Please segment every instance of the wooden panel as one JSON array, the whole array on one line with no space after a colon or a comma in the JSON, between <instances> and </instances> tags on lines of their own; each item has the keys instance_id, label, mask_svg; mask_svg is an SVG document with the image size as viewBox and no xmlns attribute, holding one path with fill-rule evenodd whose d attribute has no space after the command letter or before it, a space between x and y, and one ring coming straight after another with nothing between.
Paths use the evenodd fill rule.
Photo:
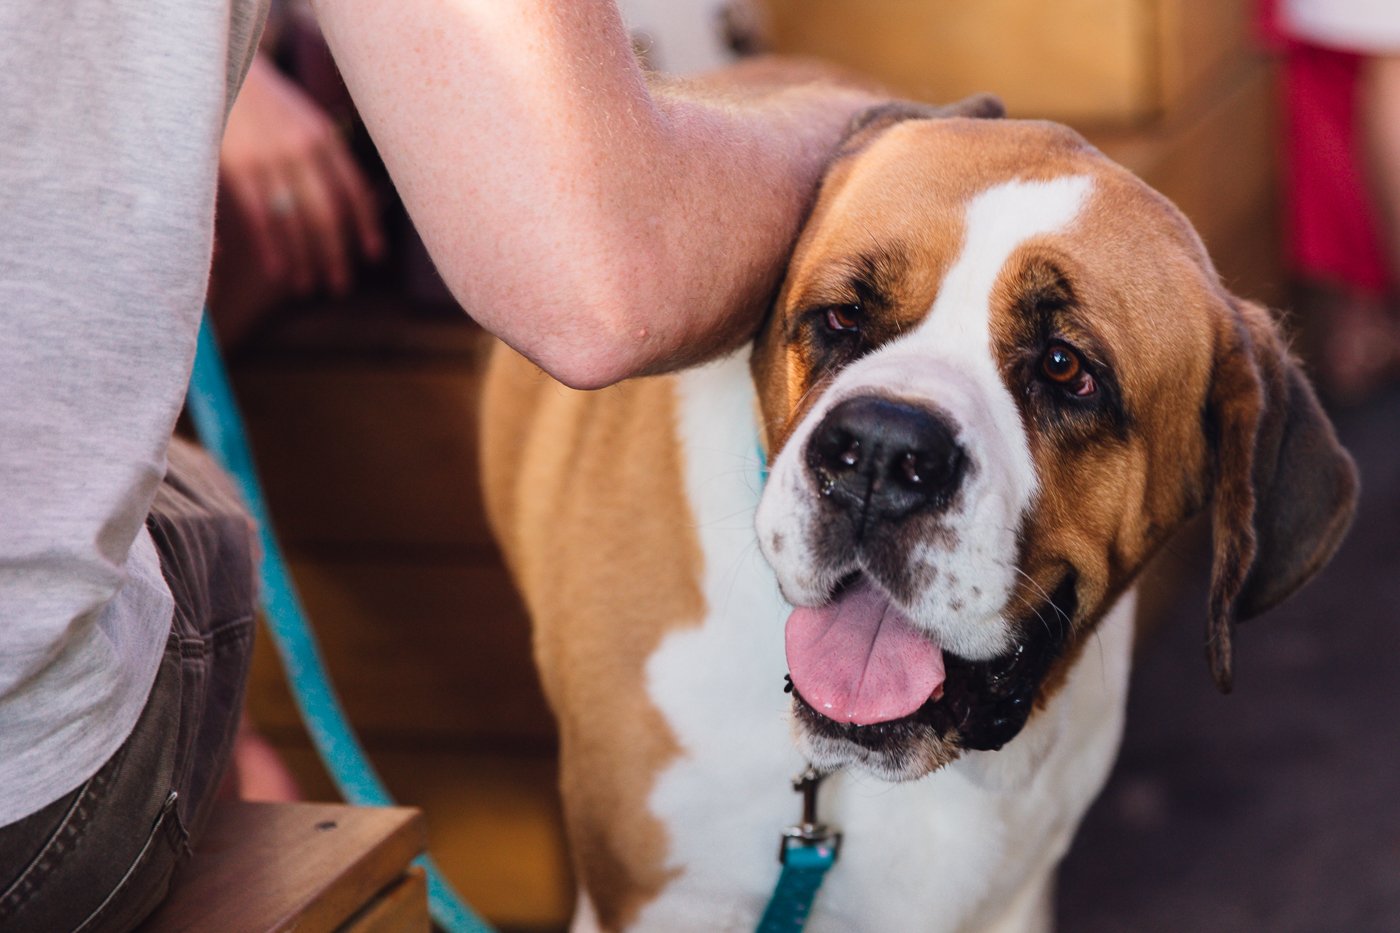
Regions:
<instances>
[{"instance_id":1,"label":"wooden panel","mask_svg":"<svg viewBox=\"0 0 1400 933\"><path fill-rule=\"evenodd\" d=\"M1180 107L1188 106L1203 94L1209 95L1210 87L1244 60L1257 57L1249 31L1252 5L1240 0L1157 0L1160 59L1161 107L1168 114Z\"/></svg>"},{"instance_id":2,"label":"wooden panel","mask_svg":"<svg viewBox=\"0 0 1400 933\"><path fill-rule=\"evenodd\" d=\"M404 748L401 744L369 742L369 755L397 802L423 809L429 827L429 850L446 877L473 907L496 926L517 930L564 930L572 910L574 893L557 790L556 763L552 755L475 754L447 748ZM334 798L334 790L314 754L303 741L277 748L311 798Z\"/></svg>"},{"instance_id":3,"label":"wooden panel","mask_svg":"<svg viewBox=\"0 0 1400 933\"><path fill-rule=\"evenodd\" d=\"M984 90L999 94L1015 116L1052 118L1080 125L1141 124L1192 101L1247 48L1248 4L1243 0L1068 0L1051 4L1036 0L925 0L916 4L903 0L766 0L777 50L831 59L877 78L904 95L941 102Z\"/></svg>"},{"instance_id":4,"label":"wooden panel","mask_svg":"<svg viewBox=\"0 0 1400 933\"><path fill-rule=\"evenodd\" d=\"M1276 184L1274 97L1269 67L1256 59L1239 67L1210 103L1146 130L1131 134L1091 133L1090 140L1175 202L1197 228L1226 282L1245 294L1273 301L1279 296L1277 229L1273 224Z\"/></svg>"},{"instance_id":5,"label":"wooden panel","mask_svg":"<svg viewBox=\"0 0 1400 933\"><path fill-rule=\"evenodd\" d=\"M400 876L426 843L426 827L420 811L408 808L357 808L334 804L258 804L233 802L219 805L193 858L178 874L169 898L141 929L146 933L241 933L297 929L309 933L334 930Z\"/></svg>"},{"instance_id":6,"label":"wooden panel","mask_svg":"<svg viewBox=\"0 0 1400 933\"><path fill-rule=\"evenodd\" d=\"M340 929L345 933L428 933L431 922L428 908L426 874L422 867L410 867L401 880L391 886Z\"/></svg>"},{"instance_id":7,"label":"wooden panel","mask_svg":"<svg viewBox=\"0 0 1400 933\"><path fill-rule=\"evenodd\" d=\"M1155 112L1158 106L1154 43L1155 15L1146 0L1065 0L1049 4L1038 0L926 0L916 3L902 0L766 0L777 50L822 57L870 74L906 96L942 102L985 90L1001 95L1013 115L1048 117L1080 123L1135 121Z\"/></svg>"},{"instance_id":8,"label":"wooden panel","mask_svg":"<svg viewBox=\"0 0 1400 933\"><path fill-rule=\"evenodd\" d=\"M498 743L550 743L554 729L539 688L530 652L528 623L503 570L489 566L368 561L319 561L292 559L293 574L321 643L333 681L354 724L369 737L384 735L415 741L430 737ZM258 727L273 734L297 730L297 719L268 638L258 639L249 694L249 710Z\"/></svg>"},{"instance_id":9,"label":"wooden panel","mask_svg":"<svg viewBox=\"0 0 1400 933\"><path fill-rule=\"evenodd\" d=\"M1213 255L1224 286L1236 295L1257 301L1275 309L1283 308L1290 299L1291 289L1283 262L1282 228L1278 203L1272 201L1260 205L1257 214L1245 218L1238 230L1220 232ZM1279 321L1287 331L1297 322L1288 316Z\"/></svg>"},{"instance_id":10,"label":"wooden panel","mask_svg":"<svg viewBox=\"0 0 1400 933\"><path fill-rule=\"evenodd\" d=\"M476 462L480 372L475 366L439 366L410 368L302 364L295 367L245 366L236 373L238 390L277 528L284 542L338 546L374 544L419 548L482 548L491 543L483 515Z\"/></svg>"},{"instance_id":11,"label":"wooden panel","mask_svg":"<svg viewBox=\"0 0 1400 933\"><path fill-rule=\"evenodd\" d=\"M468 364L480 359L491 340L456 304L416 298L401 291L368 288L343 299L332 299L280 308L249 340L235 361L296 363L352 360L379 364L410 359L416 362Z\"/></svg>"},{"instance_id":12,"label":"wooden panel","mask_svg":"<svg viewBox=\"0 0 1400 933\"><path fill-rule=\"evenodd\" d=\"M428 816L430 848L446 876L470 904L496 925L512 929L562 929L572 912L574 892L563 835L554 760L549 757L468 756L424 753L415 755L388 752L378 757L388 781L402 800L423 807Z\"/></svg>"}]
</instances>

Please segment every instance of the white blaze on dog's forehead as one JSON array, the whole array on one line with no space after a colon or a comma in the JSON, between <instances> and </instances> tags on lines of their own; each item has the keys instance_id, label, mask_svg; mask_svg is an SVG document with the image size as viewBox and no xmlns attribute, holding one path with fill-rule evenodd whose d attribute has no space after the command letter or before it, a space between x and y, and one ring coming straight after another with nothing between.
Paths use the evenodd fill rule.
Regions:
<instances>
[{"instance_id":1,"label":"white blaze on dog's forehead","mask_svg":"<svg viewBox=\"0 0 1400 933\"><path fill-rule=\"evenodd\" d=\"M981 371L993 420L1003 426L1002 436L1016 441L998 454L1009 458L1010 473L1022 480L1015 496L1027 502L1036 488L1035 472L1014 399L1000 383L990 327L992 293L1008 260L1021 245L1034 237L1064 230L1077 218L1092 184L1088 176L1068 176L1045 181L1012 181L993 186L968 202L962 251L941 282L937 298L923 323L903 343L902 349L958 358L962 365Z\"/></svg>"},{"instance_id":2,"label":"white blaze on dog's forehead","mask_svg":"<svg viewBox=\"0 0 1400 933\"><path fill-rule=\"evenodd\" d=\"M961 253L941 283L937 300L915 336L936 340L940 350L956 349L974 352L973 359L984 359L992 363L990 339L990 307L992 291L1007 261L1018 247L1033 237L1063 230L1076 218L1092 183L1087 176L1069 176L1046 181L1010 181L991 188L976 196L967 206L964 241Z\"/></svg>"}]
</instances>

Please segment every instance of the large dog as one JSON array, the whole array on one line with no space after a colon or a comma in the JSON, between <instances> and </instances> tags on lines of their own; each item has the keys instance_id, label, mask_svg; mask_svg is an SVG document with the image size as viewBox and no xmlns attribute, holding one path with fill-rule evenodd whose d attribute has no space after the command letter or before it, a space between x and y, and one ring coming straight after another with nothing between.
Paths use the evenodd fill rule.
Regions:
<instances>
[{"instance_id":1,"label":"large dog","mask_svg":"<svg viewBox=\"0 0 1400 933\"><path fill-rule=\"evenodd\" d=\"M1211 509L1215 549L1207 638L1214 676L1229 688L1232 624L1282 600L1326 562L1350 521L1356 474L1266 310L1224 292L1199 239L1174 206L1065 128L1038 122L939 118L896 104L861 119L828 171L772 312L751 349L694 370L587 394L563 389L512 353L497 353L488 385L483 468L493 522L533 617L542 682L560 724L562 794L581 892L577 928L673 930L751 929L776 881L778 836L797 814L789 781L808 761L834 772L822 789L823 816L845 833L844 849L816 903L810 930L1037 930L1049 927L1052 872L1111 767L1121 733L1133 630L1133 578L1174 530L1198 511Z\"/></svg>"}]
</instances>

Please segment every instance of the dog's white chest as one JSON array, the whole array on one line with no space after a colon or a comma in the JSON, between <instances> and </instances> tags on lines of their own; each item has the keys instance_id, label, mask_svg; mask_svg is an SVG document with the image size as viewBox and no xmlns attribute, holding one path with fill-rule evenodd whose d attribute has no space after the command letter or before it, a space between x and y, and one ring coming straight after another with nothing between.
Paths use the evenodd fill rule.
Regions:
<instances>
[{"instance_id":1,"label":"dog's white chest","mask_svg":"<svg viewBox=\"0 0 1400 933\"><path fill-rule=\"evenodd\" d=\"M678 411L687 492L705 562L701 581L708 611L703 625L668 635L647 665L648 689L684 752L659 775L648 803L668 832L668 866L678 875L637 917L637 930L751 930L778 878L777 850L781 831L798 817L800 802L789 781L804 765L792 742L783 687L786 606L756 545L752 519L761 491L759 452L752 422L756 404L745 352L678 377ZM821 790L822 817L845 833L844 849L819 896L808 930L883 930L1036 929L1044 918L1046 885L1080 818L1107 776L1120 736L1132 634L1132 598L1127 598L1110 614L1051 708L1036 715L1005 751L976 753L918 782L891 785L861 774L838 773Z\"/></svg>"}]
</instances>

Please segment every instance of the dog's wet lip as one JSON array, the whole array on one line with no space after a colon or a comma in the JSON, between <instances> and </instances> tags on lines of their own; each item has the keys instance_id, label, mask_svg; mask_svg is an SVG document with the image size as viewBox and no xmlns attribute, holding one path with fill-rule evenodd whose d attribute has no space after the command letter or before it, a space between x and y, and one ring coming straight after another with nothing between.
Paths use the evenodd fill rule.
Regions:
<instances>
[{"instance_id":1,"label":"dog's wet lip","mask_svg":"<svg viewBox=\"0 0 1400 933\"><path fill-rule=\"evenodd\" d=\"M896 719L863 725L832 720L802 697L789 680L786 691L792 693L798 714L816 734L845 740L871 751L887 750L916 740L919 734L930 731L940 738L952 738L962 750L996 750L1016 736L1029 716L1034 698L1044 677L1068 637L1070 623L1077 611L1075 588L1078 574L1069 569L1046 603L1032 614L1039 622L1023 625L1026 635L1010 652L990 661L972 662L944 651L948 680L917 710Z\"/></svg>"},{"instance_id":2,"label":"dog's wet lip","mask_svg":"<svg viewBox=\"0 0 1400 933\"><path fill-rule=\"evenodd\" d=\"M829 604L836 601L840 596L858 583L864 574L859 570L852 570L840 578L831 589L827 596L825 603Z\"/></svg>"}]
</instances>

